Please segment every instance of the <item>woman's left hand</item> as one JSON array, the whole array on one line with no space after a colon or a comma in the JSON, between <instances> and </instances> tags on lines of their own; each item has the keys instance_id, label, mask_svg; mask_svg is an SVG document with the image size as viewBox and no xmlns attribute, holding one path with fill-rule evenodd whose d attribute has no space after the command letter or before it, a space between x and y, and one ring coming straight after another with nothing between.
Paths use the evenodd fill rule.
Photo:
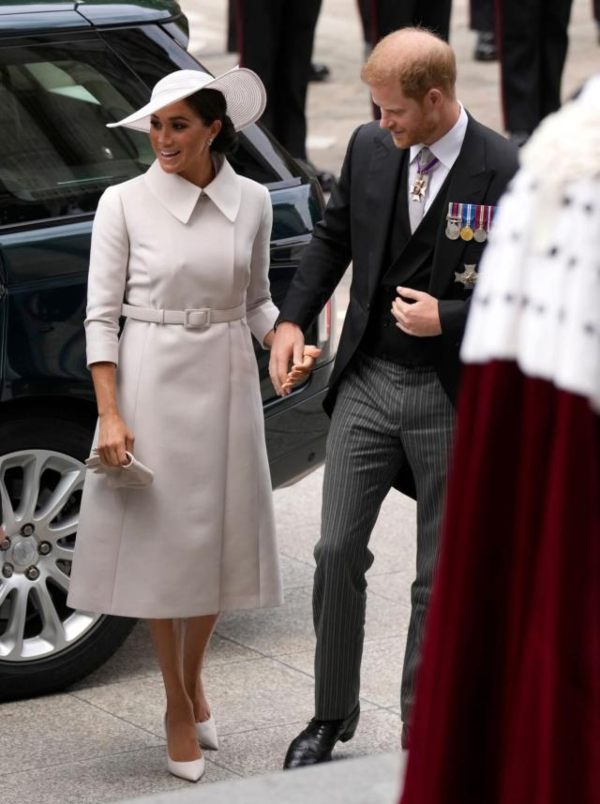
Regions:
<instances>
[{"instance_id":1,"label":"woman's left hand","mask_svg":"<svg viewBox=\"0 0 600 804\"><path fill-rule=\"evenodd\" d=\"M282 388L288 391L294 386L299 384L308 378L313 369L317 359L320 355L322 350L316 346L310 345L305 345L303 352L302 363L293 364L287 376Z\"/></svg>"}]
</instances>

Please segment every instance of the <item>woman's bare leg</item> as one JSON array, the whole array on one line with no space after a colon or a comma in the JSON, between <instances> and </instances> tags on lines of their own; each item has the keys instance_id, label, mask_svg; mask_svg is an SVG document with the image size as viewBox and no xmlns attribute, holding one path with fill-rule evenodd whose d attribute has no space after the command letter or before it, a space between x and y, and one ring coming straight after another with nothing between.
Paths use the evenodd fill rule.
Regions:
<instances>
[{"instance_id":1,"label":"woman's bare leg","mask_svg":"<svg viewBox=\"0 0 600 804\"><path fill-rule=\"evenodd\" d=\"M209 706L204 693L201 674L205 652L219 615L218 613L199 617L189 618L183 621L183 677L185 689L192 702L194 711L194 717L197 722L207 720L211 714Z\"/></svg>"},{"instance_id":2,"label":"woman's bare leg","mask_svg":"<svg viewBox=\"0 0 600 804\"><path fill-rule=\"evenodd\" d=\"M150 619L148 623L154 647L163 677L167 702L167 713L166 724L168 753L172 760L181 762L192 761L200 758L202 754L197 741L193 703L184 683L183 665L182 658L184 621L176 619Z\"/></svg>"}]
</instances>

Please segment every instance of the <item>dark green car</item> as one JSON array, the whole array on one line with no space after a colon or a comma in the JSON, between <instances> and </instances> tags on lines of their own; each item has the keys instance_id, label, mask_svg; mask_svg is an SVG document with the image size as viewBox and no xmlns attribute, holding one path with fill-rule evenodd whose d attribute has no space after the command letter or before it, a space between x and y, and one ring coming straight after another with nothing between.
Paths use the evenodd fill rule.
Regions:
<instances>
[{"instance_id":1,"label":"dark green car","mask_svg":"<svg viewBox=\"0 0 600 804\"><path fill-rule=\"evenodd\" d=\"M187 26L177 2L155 0L93 0L48 2L3 3L0 9L0 503L0 700L56 690L92 671L116 650L132 627L132 621L68 609L66 600L84 470L95 421L95 404L85 357L83 324L91 227L98 199L107 187L144 172L154 158L146 135L126 129L107 129L105 124L121 118L147 102L152 86L165 74L179 68L203 69L186 51ZM283 298L314 225L323 212L319 186L257 125L245 130L232 164L239 172L268 186L275 213L271 247L271 287L275 304ZM267 373L267 355L257 348L273 486L291 483L323 461L328 422L321 408L333 362L329 323L331 311L328 306L306 337L324 349L318 366L308 383L283 400L275 397Z\"/></svg>"}]
</instances>

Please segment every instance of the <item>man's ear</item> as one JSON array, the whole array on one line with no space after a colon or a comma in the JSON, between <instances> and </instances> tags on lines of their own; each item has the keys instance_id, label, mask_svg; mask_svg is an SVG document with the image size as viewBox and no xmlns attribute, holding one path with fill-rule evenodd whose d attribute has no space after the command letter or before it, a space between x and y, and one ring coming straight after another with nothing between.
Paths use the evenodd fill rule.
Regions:
<instances>
[{"instance_id":1,"label":"man's ear","mask_svg":"<svg viewBox=\"0 0 600 804\"><path fill-rule=\"evenodd\" d=\"M427 92L426 96L431 106L437 108L439 107L443 100L443 96L441 91L436 88L432 88Z\"/></svg>"}]
</instances>

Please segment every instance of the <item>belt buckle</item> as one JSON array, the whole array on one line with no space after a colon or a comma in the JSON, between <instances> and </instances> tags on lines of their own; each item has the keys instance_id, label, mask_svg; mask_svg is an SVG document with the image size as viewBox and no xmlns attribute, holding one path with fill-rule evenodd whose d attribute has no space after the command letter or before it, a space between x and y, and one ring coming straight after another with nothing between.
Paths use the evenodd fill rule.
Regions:
<instances>
[{"instance_id":1,"label":"belt buckle","mask_svg":"<svg viewBox=\"0 0 600 804\"><path fill-rule=\"evenodd\" d=\"M188 329L199 328L208 328L211 323L211 308L189 309L190 308L184 310L184 328Z\"/></svg>"}]
</instances>

